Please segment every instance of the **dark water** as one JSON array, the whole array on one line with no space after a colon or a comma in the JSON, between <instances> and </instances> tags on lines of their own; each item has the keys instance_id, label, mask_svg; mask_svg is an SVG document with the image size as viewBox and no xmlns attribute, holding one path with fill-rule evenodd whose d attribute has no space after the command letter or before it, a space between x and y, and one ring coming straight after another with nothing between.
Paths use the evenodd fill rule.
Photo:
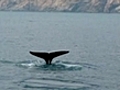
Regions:
<instances>
[{"instance_id":1,"label":"dark water","mask_svg":"<svg viewBox=\"0 0 120 90\"><path fill-rule=\"evenodd\" d=\"M91 14L69 13L39 13L33 12L35 13L29 12L0 12L0 83L0 89L3 90L120 90L120 24L120 14ZM42 51L48 51L48 52L56 50L65 50L70 50L70 53L64 56L59 57L54 59L52 65L46 65L42 59L35 57L29 54L29 50Z\"/></svg>"}]
</instances>

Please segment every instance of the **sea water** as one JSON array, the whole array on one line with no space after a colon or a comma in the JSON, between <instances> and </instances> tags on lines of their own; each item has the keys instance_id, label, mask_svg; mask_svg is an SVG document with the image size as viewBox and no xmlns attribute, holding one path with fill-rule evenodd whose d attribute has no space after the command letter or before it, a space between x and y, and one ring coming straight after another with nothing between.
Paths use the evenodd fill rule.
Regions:
<instances>
[{"instance_id":1,"label":"sea water","mask_svg":"<svg viewBox=\"0 0 120 90\"><path fill-rule=\"evenodd\" d=\"M120 88L120 24L120 14L103 14L69 13L58 13L36 12L0 12L0 90L119 90ZM52 65L45 65L44 60L33 56L29 54L30 49L32 51L39 51L50 52L58 50L69 50L71 53L53 59Z\"/></svg>"}]
</instances>

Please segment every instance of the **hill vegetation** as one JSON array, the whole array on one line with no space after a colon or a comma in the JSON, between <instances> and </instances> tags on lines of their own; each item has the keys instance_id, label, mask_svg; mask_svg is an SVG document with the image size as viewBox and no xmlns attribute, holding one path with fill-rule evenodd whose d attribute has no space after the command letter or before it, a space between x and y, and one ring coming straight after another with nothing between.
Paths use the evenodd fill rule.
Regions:
<instances>
[{"instance_id":1,"label":"hill vegetation","mask_svg":"<svg viewBox=\"0 0 120 90\"><path fill-rule=\"evenodd\" d=\"M43 11L47 12L45 11L54 12L81 12L98 13L103 13L101 12L108 13L119 13L120 11L120 0L0 0L0 10L3 11L10 11L8 10L17 11Z\"/></svg>"}]
</instances>

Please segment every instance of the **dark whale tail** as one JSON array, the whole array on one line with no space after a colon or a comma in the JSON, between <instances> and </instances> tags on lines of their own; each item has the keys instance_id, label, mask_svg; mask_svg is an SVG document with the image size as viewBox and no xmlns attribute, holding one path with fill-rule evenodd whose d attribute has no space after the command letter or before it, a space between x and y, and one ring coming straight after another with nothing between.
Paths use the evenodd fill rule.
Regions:
<instances>
[{"instance_id":1,"label":"dark whale tail","mask_svg":"<svg viewBox=\"0 0 120 90\"><path fill-rule=\"evenodd\" d=\"M70 52L68 51L58 51L49 53L45 52L36 52L30 51L30 55L31 54L40 58L44 59L46 63L47 64L51 64L51 63L53 59L53 58L66 54Z\"/></svg>"}]
</instances>

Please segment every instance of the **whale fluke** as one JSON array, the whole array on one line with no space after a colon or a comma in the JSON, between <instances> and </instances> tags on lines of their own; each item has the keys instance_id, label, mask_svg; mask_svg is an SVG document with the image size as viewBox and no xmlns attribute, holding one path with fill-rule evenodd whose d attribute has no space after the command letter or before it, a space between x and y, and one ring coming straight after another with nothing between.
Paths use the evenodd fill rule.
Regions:
<instances>
[{"instance_id":1,"label":"whale fluke","mask_svg":"<svg viewBox=\"0 0 120 90\"><path fill-rule=\"evenodd\" d=\"M51 63L53 59L53 58L66 54L70 52L68 51L57 51L49 53L45 52L38 52L30 51L30 55L31 54L40 58L44 59L46 63L47 64L51 64Z\"/></svg>"}]
</instances>

